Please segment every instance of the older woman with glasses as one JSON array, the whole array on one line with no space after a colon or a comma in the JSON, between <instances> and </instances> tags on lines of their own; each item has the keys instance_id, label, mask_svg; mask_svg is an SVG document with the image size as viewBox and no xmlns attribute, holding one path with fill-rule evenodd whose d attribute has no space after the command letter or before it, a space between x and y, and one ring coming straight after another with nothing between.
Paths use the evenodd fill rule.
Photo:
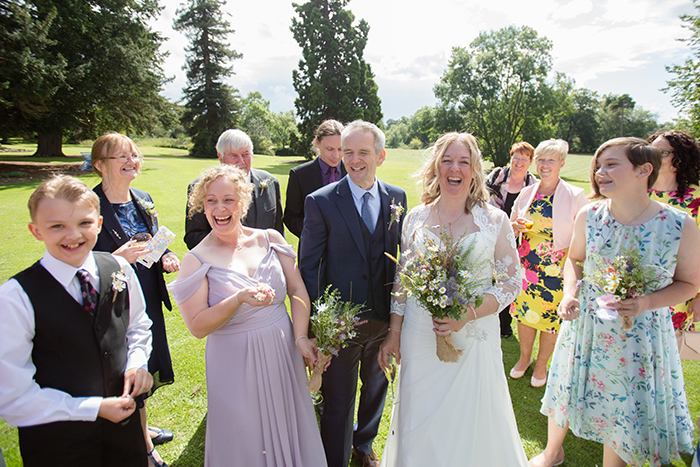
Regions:
<instances>
[{"instance_id":1,"label":"older woman with glasses","mask_svg":"<svg viewBox=\"0 0 700 467\"><path fill-rule=\"evenodd\" d=\"M148 370L154 377L153 392L160 386L174 383L174 375L168 343L162 306L172 309L164 278L164 272L173 272L179 270L179 259L175 254L167 250L158 262L148 268L136 262L137 258L151 250L145 250L147 240L159 230L157 212L150 194L129 186L141 172L142 157L134 142L126 136L118 133L109 133L98 138L93 144L91 157L94 171L102 177L102 182L93 189L99 198L103 224L94 250L108 252L125 257L136 271L146 302L146 311L152 322L152 350L148 364ZM149 458L149 465L162 466L166 465L155 450L153 445L172 440L172 433L158 428L147 428L146 406L142 404L140 412Z\"/></svg>"},{"instance_id":2,"label":"older woman with glasses","mask_svg":"<svg viewBox=\"0 0 700 467\"><path fill-rule=\"evenodd\" d=\"M700 227L700 218L697 213L700 206L700 189L698 185L700 178L700 149L695 138L677 130L655 132L646 140L654 147L660 150L662 156L658 179L649 191L651 199L665 203L688 213ZM700 321L700 292L689 301L671 307L674 329L686 328L690 321Z\"/></svg>"},{"instance_id":3,"label":"older woman with glasses","mask_svg":"<svg viewBox=\"0 0 700 467\"><path fill-rule=\"evenodd\" d=\"M532 163L534 155L534 147L525 140L512 145L510 152L510 165L506 167L498 167L493 169L485 181L490 196L489 203L505 212L510 217L513 204L521 191L524 187L532 185L536 182L536 178L528 171ZM510 306L499 312L501 337L509 338L512 334Z\"/></svg>"},{"instance_id":4,"label":"older woman with glasses","mask_svg":"<svg viewBox=\"0 0 700 467\"><path fill-rule=\"evenodd\" d=\"M524 273L523 291L513 304L514 315L518 323L518 336L520 344L520 359L510 371L510 378L517 379L522 377L533 362L532 351L538 329L540 333L539 351L531 380L532 387L543 387L547 378L547 363L554 349L560 324L556 310L563 293L562 269L571 240L576 213L587 203L583 189L574 186L562 180L559 175L568 152L568 142L561 140L550 139L539 144L535 151L535 161L540 181L523 189L515 201L511 213L511 222L515 233L520 235L519 252Z\"/></svg>"}]
</instances>

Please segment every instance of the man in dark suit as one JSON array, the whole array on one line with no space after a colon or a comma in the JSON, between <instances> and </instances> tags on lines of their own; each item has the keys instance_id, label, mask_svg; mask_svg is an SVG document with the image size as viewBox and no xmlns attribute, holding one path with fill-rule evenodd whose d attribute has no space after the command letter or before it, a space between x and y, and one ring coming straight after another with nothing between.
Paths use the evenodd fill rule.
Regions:
<instances>
[{"instance_id":1,"label":"man in dark suit","mask_svg":"<svg viewBox=\"0 0 700 467\"><path fill-rule=\"evenodd\" d=\"M287 188L285 209L283 219L286 226L297 237L301 236L304 217L304 201L307 195L328 184L339 180L347 174L342 163L341 134L343 126L340 122L331 119L323 122L316 130L313 145L319 156L315 159L297 166L290 170Z\"/></svg>"},{"instance_id":2,"label":"man in dark suit","mask_svg":"<svg viewBox=\"0 0 700 467\"><path fill-rule=\"evenodd\" d=\"M278 179L266 171L252 168L253 144L247 133L237 129L228 129L219 138L216 145L217 155L221 163L235 165L245 172L249 174L249 180L254 186L252 201L245 218L242 222L245 226L262 229L273 228L284 235L284 228L282 218L281 192ZM189 202L186 208L185 235L184 240L189 250L196 246L212 230L203 212L196 213L189 217ZM188 187L188 200L190 193L198 179L195 179Z\"/></svg>"},{"instance_id":3,"label":"man in dark suit","mask_svg":"<svg viewBox=\"0 0 700 467\"><path fill-rule=\"evenodd\" d=\"M340 291L342 299L364 305L356 338L332 360L323 377L324 408L321 417L321 434L329 467L347 467L352 448L361 459L363 466L379 466L377 456L372 450L372 443L377 433L382 414L387 386L387 381L377 361L379 347L388 331L392 282L395 274L395 265L384 253L397 254L403 219L391 219L391 204L406 206L406 195L403 189L376 180L376 168L385 161L384 134L374 124L355 120L342 131L343 160L348 175L338 182L321 188L306 197L304 225L300 241L300 271L312 301L319 297L329 284ZM354 411L359 367L362 384L358 414L357 429L353 432Z\"/></svg>"}]
</instances>

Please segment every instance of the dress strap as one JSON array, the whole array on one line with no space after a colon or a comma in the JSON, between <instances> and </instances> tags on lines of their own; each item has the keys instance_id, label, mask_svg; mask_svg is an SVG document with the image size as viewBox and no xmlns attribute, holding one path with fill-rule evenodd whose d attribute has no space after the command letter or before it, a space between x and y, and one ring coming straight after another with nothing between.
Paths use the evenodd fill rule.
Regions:
<instances>
[{"instance_id":1,"label":"dress strap","mask_svg":"<svg viewBox=\"0 0 700 467\"><path fill-rule=\"evenodd\" d=\"M204 264L204 262L201 258L197 253L193 251L189 251L189 254L193 255L201 264Z\"/></svg>"}]
</instances>

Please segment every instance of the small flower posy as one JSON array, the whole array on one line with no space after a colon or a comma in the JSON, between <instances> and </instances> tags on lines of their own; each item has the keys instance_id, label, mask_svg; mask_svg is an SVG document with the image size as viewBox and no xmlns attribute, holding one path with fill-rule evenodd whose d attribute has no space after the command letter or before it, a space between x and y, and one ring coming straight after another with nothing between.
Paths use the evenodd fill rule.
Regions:
<instances>
[{"instance_id":1,"label":"small flower posy","mask_svg":"<svg viewBox=\"0 0 700 467\"><path fill-rule=\"evenodd\" d=\"M138 202L147 214L153 218L157 218L158 217L158 213L153 202L140 198L136 197L138 198L136 198Z\"/></svg>"},{"instance_id":2,"label":"small flower posy","mask_svg":"<svg viewBox=\"0 0 700 467\"><path fill-rule=\"evenodd\" d=\"M126 282L127 278L122 269L117 272L113 272L111 276L112 278L112 289L114 292L112 301L114 302L118 293L126 289Z\"/></svg>"},{"instance_id":3,"label":"small flower posy","mask_svg":"<svg viewBox=\"0 0 700 467\"><path fill-rule=\"evenodd\" d=\"M395 204L395 198L392 198L392 202L390 205L390 222L388 228L390 230L394 222L400 223L401 217L406 209L400 204L402 203Z\"/></svg>"},{"instance_id":4,"label":"small flower posy","mask_svg":"<svg viewBox=\"0 0 700 467\"><path fill-rule=\"evenodd\" d=\"M270 177L268 177L260 182L260 194L263 194L264 190L268 187L269 184L273 182L272 178Z\"/></svg>"}]
</instances>

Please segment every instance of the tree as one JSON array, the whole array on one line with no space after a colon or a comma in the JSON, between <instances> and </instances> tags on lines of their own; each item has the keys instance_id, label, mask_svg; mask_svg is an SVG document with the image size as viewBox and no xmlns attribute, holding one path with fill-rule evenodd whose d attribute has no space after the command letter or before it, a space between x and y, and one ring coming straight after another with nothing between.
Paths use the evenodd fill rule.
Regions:
<instances>
[{"instance_id":1,"label":"tree","mask_svg":"<svg viewBox=\"0 0 700 467\"><path fill-rule=\"evenodd\" d=\"M37 156L62 156L62 137L66 132L79 130L92 136L107 130L131 132L148 130L158 123L154 116L163 103L158 94L165 78L160 67L163 56L158 50L163 38L148 27L148 23L160 10L155 0L92 0L74 1L32 0L2 0L0 4L3 49L0 55L0 123L10 122L14 131L38 134Z\"/></svg>"},{"instance_id":2,"label":"tree","mask_svg":"<svg viewBox=\"0 0 700 467\"><path fill-rule=\"evenodd\" d=\"M300 136L291 144L297 153L311 157L311 143L315 129L322 121L331 118L344 122L363 119L376 124L382 119L381 102L377 93L377 87L370 65L364 61L363 54L370 26L362 19L357 26L353 26L355 16L344 8L349 0L312 0L303 4L293 4L299 17L292 19L291 30L295 39L302 49L302 58L299 62L298 69L293 71L293 83L298 96L295 101L299 122L298 127Z\"/></svg>"},{"instance_id":3,"label":"tree","mask_svg":"<svg viewBox=\"0 0 700 467\"><path fill-rule=\"evenodd\" d=\"M681 39L688 44L693 55L681 65L674 65L665 68L669 72L677 76L668 81L668 86L663 90L672 92L672 103L679 109L687 115L689 130L695 137L700 137L700 15L686 15L681 16L685 28L691 31L691 38ZM696 10L700 10L700 4L695 0L694 5Z\"/></svg>"},{"instance_id":4,"label":"tree","mask_svg":"<svg viewBox=\"0 0 700 467\"><path fill-rule=\"evenodd\" d=\"M635 105L635 101L627 94L620 95L608 94L601 99L600 109L598 115L598 120L600 124L600 139L603 141L620 136L634 136L645 138L659 128L655 115Z\"/></svg>"},{"instance_id":5,"label":"tree","mask_svg":"<svg viewBox=\"0 0 700 467\"><path fill-rule=\"evenodd\" d=\"M472 131L479 140L483 153L498 165L507 163L511 145L523 138L523 129L529 124L531 133L547 110L544 97L547 90L546 78L552 66L551 41L543 37L539 37L534 29L524 26L520 28L510 26L494 32L482 33L470 44L470 48L454 47L448 68L434 89L435 94L445 108L454 110L464 118L466 129Z\"/></svg>"},{"instance_id":6,"label":"tree","mask_svg":"<svg viewBox=\"0 0 700 467\"><path fill-rule=\"evenodd\" d=\"M254 146L255 152L259 154L273 154L272 147L272 128L274 124L275 118L274 114L270 111L270 102L263 99L262 95L258 92L250 92L247 97L242 100L242 106L240 128L250 136Z\"/></svg>"},{"instance_id":7,"label":"tree","mask_svg":"<svg viewBox=\"0 0 700 467\"><path fill-rule=\"evenodd\" d=\"M221 10L223 0L189 0L185 8L177 10L174 30L183 31L190 42L187 52L186 65L188 85L184 89L186 108L182 121L193 143L189 154L196 157L216 157L215 144L222 131L236 126L240 104L237 90L224 83L224 80L233 74L233 67L227 63L243 56L231 49L226 41L226 35L234 32Z\"/></svg>"}]
</instances>

